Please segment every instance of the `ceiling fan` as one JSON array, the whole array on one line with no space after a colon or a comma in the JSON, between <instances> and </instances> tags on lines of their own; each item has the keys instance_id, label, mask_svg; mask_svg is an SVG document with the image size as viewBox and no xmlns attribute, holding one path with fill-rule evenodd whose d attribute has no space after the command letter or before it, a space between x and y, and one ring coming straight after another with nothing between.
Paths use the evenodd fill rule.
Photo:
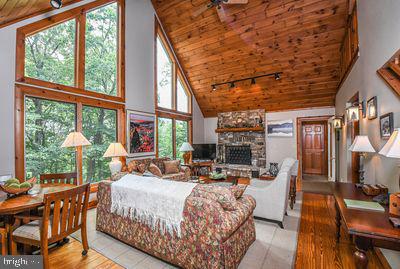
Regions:
<instances>
[{"instance_id":1,"label":"ceiling fan","mask_svg":"<svg viewBox=\"0 0 400 269\"><path fill-rule=\"evenodd\" d=\"M193 12L193 17L197 17L207 10L212 8L215 7L221 20L222 22L223 20L223 14L221 14L221 10L223 6L223 5L242 4L247 4L248 2L248 0L209 0L209 3L206 5Z\"/></svg>"}]
</instances>

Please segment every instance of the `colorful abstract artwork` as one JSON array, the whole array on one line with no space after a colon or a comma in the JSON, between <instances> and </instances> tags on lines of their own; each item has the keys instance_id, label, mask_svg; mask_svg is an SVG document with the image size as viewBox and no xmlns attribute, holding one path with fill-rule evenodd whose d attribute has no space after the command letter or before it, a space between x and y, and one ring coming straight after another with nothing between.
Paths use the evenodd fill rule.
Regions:
<instances>
[{"instance_id":1,"label":"colorful abstract artwork","mask_svg":"<svg viewBox=\"0 0 400 269\"><path fill-rule=\"evenodd\" d=\"M144 156L155 155L155 129L155 118L154 114L133 111L127 110L127 124L128 152L130 157L135 157Z\"/></svg>"}]
</instances>

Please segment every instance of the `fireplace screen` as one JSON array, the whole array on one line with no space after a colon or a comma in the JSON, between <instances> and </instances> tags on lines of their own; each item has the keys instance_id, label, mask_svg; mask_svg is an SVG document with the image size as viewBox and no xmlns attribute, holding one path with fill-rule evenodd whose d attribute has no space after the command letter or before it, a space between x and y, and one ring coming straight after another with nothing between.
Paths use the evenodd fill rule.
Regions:
<instances>
[{"instance_id":1,"label":"fireplace screen","mask_svg":"<svg viewBox=\"0 0 400 269\"><path fill-rule=\"evenodd\" d=\"M230 164L232 164L251 165L251 150L250 146L225 146L225 163Z\"/></svg>"}]
</instances>

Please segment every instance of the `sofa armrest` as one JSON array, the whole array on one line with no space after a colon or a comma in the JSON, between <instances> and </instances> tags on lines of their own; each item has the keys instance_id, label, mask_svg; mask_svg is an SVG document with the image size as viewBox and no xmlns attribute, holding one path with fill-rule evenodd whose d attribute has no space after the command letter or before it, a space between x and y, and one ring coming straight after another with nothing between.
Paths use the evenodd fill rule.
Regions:
<instances>
[{"instance_id":1,"label":"sofa armrest","mask_svg":"<svg viewBox=\"0 0 400 269\"><path fill-rule=\"evenodd\" d=\"M221 240L220 233L221 235L221 228L224 223L224 216L225 214L223 208L216 202L205 198L189 196L186 201L184 212L184 219L185 225L182 226L188 229L186 232L188 236L195 236L199 238L195 241L205 238L212 236L210 240L215 241ZM197 232L193 233L194 229Z\"/></svg>"},{"instance_id":2,"label":"sofa armrest","mask_svg":"<svg viewBox=\"0 0 400 269\"><path fill-rule=\"evenodd\" d=\"M99 182L98 186L97 197L98 202L97 209L98 212L102 210L106 212L111 212L111 184L114 182L111 180L104 180L100 182Z\"/></svg>"},{"instance_id":3,"label":"sofa armrest","mask_svg":"<svg viewBox=\"0 0 400 269\"><path fill-rule=\"evenodd\" d=\"M189 179L191 175L191 171L190 167L185 166L181 166L180 171L180 172L185 174L185 179Z\"/></svg>"}]
</instances>

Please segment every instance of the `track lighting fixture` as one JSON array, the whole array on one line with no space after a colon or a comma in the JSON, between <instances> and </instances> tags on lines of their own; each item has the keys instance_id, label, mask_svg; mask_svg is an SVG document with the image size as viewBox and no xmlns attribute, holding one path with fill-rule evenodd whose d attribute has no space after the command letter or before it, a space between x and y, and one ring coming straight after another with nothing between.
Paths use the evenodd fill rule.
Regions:
<instances>
[{"instance_id":1,"label":"track lighting fixture","mask_svg":"<svg viewBox=\"0 0 400 269\"><path fill-rule=\"evenodd\" d=\"M50 0L50 4L53 8L58 9L60 9L62 6L62 0Z\"/></svg>"},{"instance_id":2,"label":"track lighting fixture","mask_svg":"<svg viewBox=\"0 0 400 269\"><path fill-rule=\"evenodd\" d=\"M211 85L212 91L216 91L216 87L220 85L230 85L230 88L234 88L235 87L235 83L238 82L249 80L251 80L251 85L255 85L256 83L256 79L264 77L270 77L274 76L275 80L280 80L282 72L274 72L276 73L271 73L257 76L251 77L249 77L232 81L229 81L220 83L216 83Z\"/></svg>"}]
</instances>

